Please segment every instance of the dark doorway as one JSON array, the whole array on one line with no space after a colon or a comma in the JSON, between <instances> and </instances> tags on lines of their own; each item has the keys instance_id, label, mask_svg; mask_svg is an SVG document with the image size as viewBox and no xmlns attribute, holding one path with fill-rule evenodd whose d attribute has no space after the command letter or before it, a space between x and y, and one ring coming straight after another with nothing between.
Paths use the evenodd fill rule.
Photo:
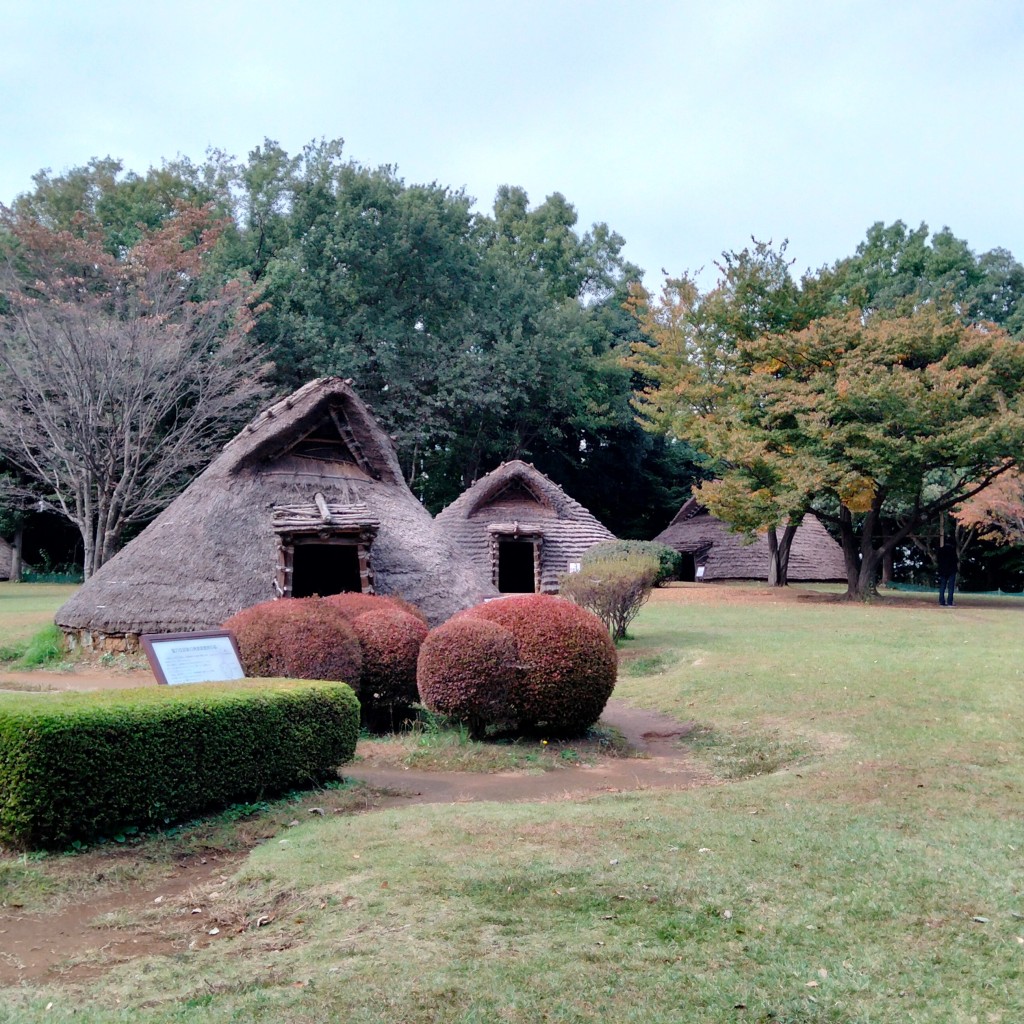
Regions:
<instances>
[{"instance_id":1,"label":"dark doorway","mask_svg":"<svg viewBox=\"0 0 1024 1024\"><path fill-rule=\"evenodd\" d=\"M498 590L502 593L534 593L536 589L535 582L535 545L533 541L517 540L500 540L498 546Z\"/></svg>"},{"instance_id":2,"label":"dark doorway","mask_svg":"<svg viewBox=\"0 0 1024 1024\"><path fill-rule=\"evenodd\" d=\"M685 582L695 582L696 576L694 554L689 552L682 552L680 557L679 570L679 580Z\"/></svg>"},{"instance_id":3,"label":"dark doorway","mask_svg":"<svg viewBox=\"0 0 1024 1024\"><path fill-rule=\"evenodd\" d=\"M298 544L294 546L292 565L292 596L297 598L318 595L322 597L345 592L362 592L358 550L357 544Z\"/></svg>"}]
</instances>

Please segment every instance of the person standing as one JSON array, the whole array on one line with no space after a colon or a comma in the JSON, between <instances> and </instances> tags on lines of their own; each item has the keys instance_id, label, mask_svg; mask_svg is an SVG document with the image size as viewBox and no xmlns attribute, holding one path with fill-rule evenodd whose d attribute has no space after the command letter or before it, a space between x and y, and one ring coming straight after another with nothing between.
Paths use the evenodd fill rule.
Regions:
<instances>
[{"instance_id":1,"label":"person standing","mask_svg":"<svg viewBox=\"0 0 1024 1024\"><path fill-rule=\"evenodd\" d=\"M958 559L956 545L947 541L938 548L937 559L939 586L939 606L953 606L956 575L958 571Z\"/></svg>"}]
</instances>

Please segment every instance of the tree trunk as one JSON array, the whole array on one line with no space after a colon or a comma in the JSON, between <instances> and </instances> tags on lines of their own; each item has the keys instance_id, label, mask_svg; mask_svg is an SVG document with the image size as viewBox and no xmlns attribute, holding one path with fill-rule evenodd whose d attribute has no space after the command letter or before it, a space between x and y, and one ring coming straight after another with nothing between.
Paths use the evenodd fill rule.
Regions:
<instances>
[{"instance_id":1,"label":"tree trunk","mask_svg":"<svg viewBox=\"0 0 1024 1024\"><path fill-rule=\"evenodd\" d=\"M861 562L857 576L856 587L853 592L848 591L848 596L863 601L870 601L877 596L878 571L882 552L871 547L868 551L862 552Z\"/></svg>"},{"instance_id":2,"label":"tree trunk","mask_svg":"<svg viewBox=\"0 0 1024 1024\"><path fill-rule=\"evenodd\" d=\"M769 551L769 559L767 583L771 587L779 587L785 585L780 566L779 545L776 529L772 526L767 532Z\"/></svg>"},{"instance_id":3,"label":"tree trunk","mask_svg":"<svg viewBox=\"0 0 1024 1024\"><path fill-rule=\"evenodd\" d=\"M22 559L23 551L23 529L19 528L15 531L12 549L12 557L9 577L11 582L21 582L22 578L23 563Z\"/></svg>"},{"instance_id":4,"label":"tree trunk","mask_svg":"<svg viewBox=\"0 0 1024 1024\"><path fill-rule=\"evenodd\" d=\"M789 523L785 528L780 539L775 528L770 528L767 533L769 549L768 585L772 587L783 587L788 585L788 565L793 541L798 525Z\"/></svg>"},{"instance_id":5,"label":"tree trunk","mask_svg":"<svg viewBox=\"0 0 1024 1024\"><path fill-rule=\"evenodd\" d=\"M877 508L881 501L876 496L876 505L866 515L861 528L861 540L859 544L854 530L852 513L843 506L840 511L840 529L848 582L847 599L869 601L877 596L877 584L878 570L882 555L882 549L875 549L873 542L874 530L878 515Z\"/></svg>"},{"instance_id":6,"label":"tree trunk","mask_svg":"<svg viewBox=\"0 0 1024 1024\"><path fill-rule=\"evenodd\" d=\"M780 582L780 586L788 586L788 566L794 538L799 524L788 524L783 532L778 549L778 558Z\"/></svg>"},{"instance_id":7,"label":"tree trunk","mask_svg":"<svg viewBox=\"0 0 1024 1024\"><path fill-rule=\"evenodd\" d=\"M882 585L887 586L892 583L894 575L894 552L890 550L885 552L882 562Z\"/></svg>"}]
</instances>

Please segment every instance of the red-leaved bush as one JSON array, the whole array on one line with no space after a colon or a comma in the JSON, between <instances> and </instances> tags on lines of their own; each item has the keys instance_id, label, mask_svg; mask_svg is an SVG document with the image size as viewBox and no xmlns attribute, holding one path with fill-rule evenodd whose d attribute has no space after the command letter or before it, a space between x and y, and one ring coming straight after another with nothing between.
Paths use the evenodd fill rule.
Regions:
<instances>
[{"instance_id":1,"label":"red-leaved bush","mask_svg":"<svg viewBox=\"0 0 1024 1024\"><path fill-rule=\"evenodd\" d=\"M362 651L363 670L360 695L364 708L407 708L417 701L417 660L421 646L428 633L427 626L420 619L397 608L385 606L359 615L351 622Z\"/></svg>"},{"instance_id":2,"label":"red-leaved bush","mask_svg":"<svg viewBox=\"0 0 1024 1024\"><path fill-rule=\"evenodd\" d=\"M426 617L416 606L399 597L391 595L381 595L351 592L347 592L325 597L325 601L342 612L350 621L367 612L389 608L407 613L426 623Z\"/></svg>"},{"instance_id":3,"label":"red-leaved bush","mask_svg":"<svg viewBox=\"0 0 1024 1024\"><path fill-rule=\"evenodd\" d=\"M597 721L615 685L617 673L617 653L607 630L598 617L561 597L534 594L507 598L481 604L460 614L459 618L488 621L507 629L515 640L518 657L517 679L509 701L512 716L522 728L543 727L553 732L581 732Z\"/></svg>"},{"instance_id":4,"label":"red-leaved bush","mask_svg":"<svg viewBox=\"0 0 1024 1024\"><path fill-rule=\"evenodd\" d=\"M312 598L272 600L243 610L227 620L222 627L232 631L238 644L242 665L248 676L346 681L358 694L363 661L359 640L353 627L343 614L322 598Z\"/></svg>"},{"instance_id":5,"label":"red-leaved bush","mask_svg":"<svg viewBox=\"0 0 1024 1024\"><path fill-rule=\"evenodd\" d=\"M487 725L508 721L509 716L509 698L516 682L518 657L515 640L511 632L498 624L460 614L429 633L420 650L417 671L419 695L424 705L431 710L467 723L474 738L482 737Z\"/></svg>"}]
</instances>

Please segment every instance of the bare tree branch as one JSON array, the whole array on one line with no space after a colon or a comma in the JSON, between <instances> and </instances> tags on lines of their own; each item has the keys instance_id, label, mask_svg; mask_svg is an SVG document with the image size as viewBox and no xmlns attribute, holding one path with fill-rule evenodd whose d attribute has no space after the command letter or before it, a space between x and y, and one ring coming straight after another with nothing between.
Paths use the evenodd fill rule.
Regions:
<instances>
[{"instance_id":1,"label":"bare tree branch","mask_svg":"<svg viewBox=\"0 0 1024 1024\"><path fill-rule=\"evenodd\" d=\"M204 261L217 235L208 211L185 207L168 225L146 236L119 261L105 253L97 239L74 237L16 217L0 206L3 256L0 280L0 451L42 489L42 497L78 527L84 541L86 577L116 552L126 527L152 517L187 481L265 394L263 357L247 335L252 326L251 295L237 281L204 289Z\"/></svg>"}]
</instances>

